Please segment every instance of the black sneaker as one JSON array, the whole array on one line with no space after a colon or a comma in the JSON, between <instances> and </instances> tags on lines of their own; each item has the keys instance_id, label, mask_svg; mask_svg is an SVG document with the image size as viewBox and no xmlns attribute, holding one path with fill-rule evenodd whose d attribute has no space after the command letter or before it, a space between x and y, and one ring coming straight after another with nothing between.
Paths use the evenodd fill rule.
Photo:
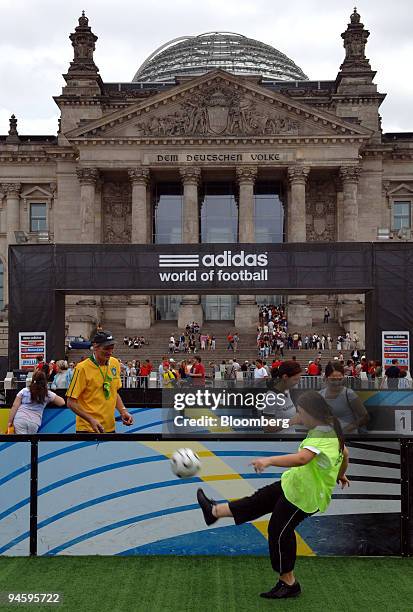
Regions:
<instances>
[{"instance_id":1,"label":"black sneaker","mask_svg":"<svg viewBox=\"0 0 413 612\"><path fill-rule=\"evenodd\" d=\"M270 591L261 593L260 597L271 599L278 599L283 598L298 597L301 593L300 583L296 582L292 585L288 585L282 581L280 579L277 583Z\"/></svg>"},{"instance_id":2,"label":"black sneaker","mask_svg":"<svg viewBox=\"0 0 413 612\"><path fill-rule=\"evenodd\" d=\"M204 518L207 525L211 525L219 519L213 515L212 510L213 506L217 503L213 500L208 498L200 487L197 491L197 499L200 506L203 512Z\"/></svg>"}]
</instances>

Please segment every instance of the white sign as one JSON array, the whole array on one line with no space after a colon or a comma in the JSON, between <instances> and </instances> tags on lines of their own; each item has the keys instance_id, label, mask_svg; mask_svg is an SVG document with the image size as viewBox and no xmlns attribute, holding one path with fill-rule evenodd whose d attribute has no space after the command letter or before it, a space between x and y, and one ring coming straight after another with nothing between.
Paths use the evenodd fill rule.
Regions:
<instances>
[{"instance_id":1,"label":"white sign","mask_svg":"<svg viewBox=\"0 0 413 612\"><path fill-rule=\"evenodd\" d=\"M395 431L398 433L409 435L412 433L411 411L407 409L405 410L395 410Z\"/></svg>"},{"instance_id":2,"label":"white sign","mask_svg":"<svg viewBox=\"0 0 413 612\"><path fill-rule=\"evenodd\" d=\"M19 369L26 370L33 370L36 366L38 362L37 357L41 357L42 360L45 360L46 354L46 332L19 332Z\"/></svg>"},{"instance_id":3,"label":"white sign","mask_svg":"<svg viewBox=\"0 0 413 612\"><path fill-rule=\"evenodd\" d=\"M382 331L382 364L384 370L391 366L393 358L399 361L398 368L405 370L410 370L409 358L410 360L410 352L409 331Z\"/></svg>"},{"instance_id":4,"label":"white sign","mask_svg":"<svg viewBox=\"0 0 413 612\"><path fill-rule=\"evenodd\" d=\"M230 281L241 282L256 281L268 281L268 253L248 253L244 251L234 252L230 250L226 250L219 254L206 254L202 256L198 254L182 255L172 254L159 254L159 277L162 282L213 282L224 283ZM160 270L165 268L169 271Z\"/></svg>"}]
</instances>

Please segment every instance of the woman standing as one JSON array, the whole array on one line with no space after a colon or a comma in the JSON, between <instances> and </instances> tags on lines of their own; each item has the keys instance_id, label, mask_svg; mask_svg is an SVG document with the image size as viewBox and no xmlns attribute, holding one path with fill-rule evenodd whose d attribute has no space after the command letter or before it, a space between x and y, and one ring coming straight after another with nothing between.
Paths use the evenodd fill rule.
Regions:
<instances>
[{"instance_id":1,"label":"woman standing","mask_svg":"<svg viewBox=\"0 0 413 612\"><path fill-rule=\"evenodd\" d=\"M362 401L354 391L344 386L344 366L337 362L327 364L325 371L327 386L318 392L326 400L334 416L337 417L344 433L357 432L359 428L365 426L369 419L367 411Z\"/></svg>"},{"instance_id":2,"label":"woman standing","mask_svg":"<svg viewBox=\"0 0 413 612\"><path fill-rule=\"evenodd\" d=\"M282 395L285 398L283 404L271 405L267 404L263 412L265 416L283 419L291 419L296 416L296 408L290 396L290 390L298 384L302 374L301 365L294 360L282 362L280 366L271 369L271 378L267 383L268 389L273 393ZM266 428L266 431L274 431L274 428ZM291 433L292 427L287 430Z\"/></svg>"},{"instance_id":3,"label":"woman standing","mask_svg":"<svg viewBox=\"0 0 413 612\"><path fill-rule=\"evenodd\" d=\"M198 489L197 498L207 525L215 523L219 518L232 517L237 525L256 520L267 513L271 513L268 529L268 539L271 564L279 579L273 588L266 592L261 593L261 597L272 599L296 597L301 593L300 584L295 580L294 571L296 556L296 540L294 530L305 518L319 511L324 512L328 507L336 483L341 483L341 488L350 485L346 475L348 464L348 454L339 422L332 414L325 400L315 391L309 391L299 396L297 422L309 429L306 439L301 443L297 452L293 454L255 459L251 464L257 473L261 473L269 466L288 468L282 475L281 480L257 490L252 496L229 502L219 504L207 497L202 489Z\"/></svg>"},{"instance_id":4,"label":"woman standing","mask_svg":"<svg viewBox=\"0 0 413 612\"><path fill-rule=\"evenodd\" d=\"M22 389L17 394L9 414L8 428L14 426L15 434L36 434L41 424L43 412L45 407L49 402L61 407L65 405L65 400L54 393L48 390L46 376L43 371L35 371L30 386Z\"/></svg>"},{"instance_id":5,"label":"woman standing","mask_svg":"<svg viewBox=\"0 0 413 612\"><path fill-rule=\"evenodd\" d=\"M56 363L57 368L57 372L54 377L53 381L51 385L51 389L55 390L56 389L67 389L69 386L72 377L69 371L67 362L64 360L58 360Z\"/></svg>"}]
</instances>

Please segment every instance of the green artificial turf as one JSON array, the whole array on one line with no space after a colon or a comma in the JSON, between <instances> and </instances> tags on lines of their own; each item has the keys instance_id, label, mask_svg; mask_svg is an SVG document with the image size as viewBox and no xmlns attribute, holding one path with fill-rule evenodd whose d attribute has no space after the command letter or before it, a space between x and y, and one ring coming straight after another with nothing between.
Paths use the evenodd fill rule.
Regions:
<instances>
[{"instance_id":1,"label":"green artificial turf","mask_svg":"<svg viewBox=\"0 0 413 612\"><path fill-rule=\"evenodd\" d=\"M258 596L260 591L269 589L276 582L267 558L259 557L175 557L171 556L101 557L60 557L49 558L12 558L0 557L0 592L62 592L63 605L0 605L0 610L58 610L127 612L228 612L272 610L313 612L413 612L413 558L299 558L295 571L303 589L301 598L281 601L263 600Z\"/></svg>"}]
</instances>

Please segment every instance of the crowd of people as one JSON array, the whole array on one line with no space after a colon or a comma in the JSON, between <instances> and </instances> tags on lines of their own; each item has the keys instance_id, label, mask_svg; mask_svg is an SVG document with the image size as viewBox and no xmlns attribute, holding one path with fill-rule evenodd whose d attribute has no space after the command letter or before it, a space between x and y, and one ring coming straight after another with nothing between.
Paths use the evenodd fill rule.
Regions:
<instances>
[{"instance_id":1,"label":"crowd of people","mask_svg":"<svg viewBox=\"0 0 413 612\"><path fill-rule=\"evenodd\" d=\"M128 336L124 336L123 343L130 348L138 349L142 347L143 346L148 345L148 343L143 335L139 336L136 336L132 337Z\"/></svg>"},{"instance_id":2,"label":"crowd of people","mask_svg":"<svg viewBox=\"0 0 413 612\"><path fill-rule=\"evenodd\" d=\"M168 346L169 354L182 353L194 354L200 351L215 351L217 347L217 340L214 334L206 331L202 331L198 323L193 322L187 325L184 331L180 333L177 337L173 334L169 337ZM228 331L227 338L227 350L237 351L239 344L239 336L237 331Z\"/></svg>"},{"instance_id":3,"label":"crowd of people","mask_svg":"<svg viewBox=\"0 0 413 612\"><path fill-rule=\"evenodd\" d=\"M303 334L296 331L294 332L288 331L288 321L284 305L267 305L259 307L257 334L257 347L259 356L267 359L269 355L278 353L283 357L284 349L293 350L314 350L323 351L327 350L348 351L353 350L356 358L360 356L361 345L359 336L356 331L352 335L347 330L344 335L339 334L336 339L329 333L323 333L311 332ZM324 312L324 324L329 323L331 314L326 306Z\"/></svg>"},{"instance_id":4,"label":"crowd of people","mask_svg":"<svg viewBox=\"0 0 413 612\"><path fill-rule=\"evenodd\" d=\"M345 377L363 377L372 380L381 379L380 387L391 390L411 388L411 380L396 358L384 372L381 363L367 359L364 354L358 359L344 359L337 356L325 366L324 372L319 355L304 368L294 355L291 360L285 361L276 355L271 363L259 357L253 364L246 360L239 364L234 351L231 358L220 363L210 361L207 369L200 355L189 356L177 363L171 355L164 355L157 369L150 359L129 361L125 363L112 357L115 341L109 332L98 332L93 340L91 356L82 358L78 363L62 360L46 362L39 356L30 386L18 392L10 413L8 427L19 433L35 433L39 428L44 407L50 402L60 406L66 403L53 390L67 390L68 406L77 414L77 430L82 431L108 431L108 422L112 427L112 420L108 416L105 426L100 427L76 400L82 392L85 396L101 387L105 401L113 392L112 383L116 384L116 407L122 415L122 420L126 425L132 420L117 392L122 386L128 388L147 386L150 375L154 372L164 388L189 385L204 386L208 378L236 382L240 377L267 383L278 378L280 372L285 372L288 380L303 376L324 376L325 387L320 390L327 402L343 388ZM356 423L359 428L363 425L361 410L351 404L359 397L346 387L346 404L352 409L353 415L360 413ZM229 341L229 348L233 348L234 342ZM87 388L91 380L93 383L91 389Z\"/></svg>"}]
</instances>

